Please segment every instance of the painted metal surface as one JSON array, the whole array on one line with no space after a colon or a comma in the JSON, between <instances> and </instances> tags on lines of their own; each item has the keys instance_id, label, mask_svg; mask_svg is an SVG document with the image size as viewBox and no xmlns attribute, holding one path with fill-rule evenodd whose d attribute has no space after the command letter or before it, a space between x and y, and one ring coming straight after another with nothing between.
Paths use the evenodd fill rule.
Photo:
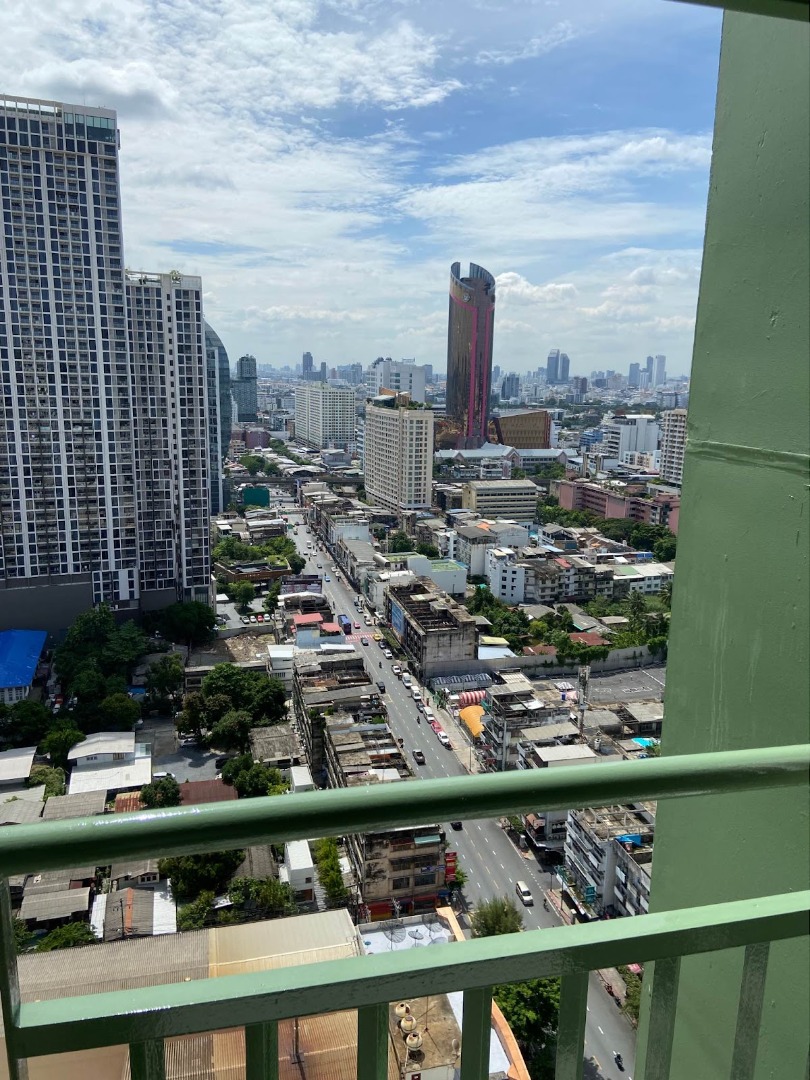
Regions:
<instances>
[{"instance_id":1,"label":"painted metal surface","mask_svg":"<svg viewBox=\"0 0 810 1080\"><path fill-rule=\"evenodd\" d=\"M584 1063L584 1047L588 986L588 973L565 975L561 981L560 1007L558 1021L557 1050L555 1076L555 1080L582 1080Z\"/></svg>"},{"instance_id":2,"label":"painted metal surface","mask_svg":"<svg viewBox=\"0 0 810 1080\"><path fill-rule=\"evenodd\" d=\"M798 5L751 0L747 15L728 10L724 18L708 205L691 381L662 746L663 756L806 742L810 712L810 428L807 415L810 396L810 149L807 89L810 84L810 26L764 15L804 14ZM810 809L806 792L797 788L658 804L650 910L659 911L806 888L810 875ZM649 994L644 993L634 1080L666 1075L669 1080L729 1080L738 1044L738 1002L744 958L740 950L682 959L670 1066L651 1072L638 1064L647 1060ZM753 1078L803 1076L810 1030L810 943L806 940L771 947ZM645 970L645 981L658 990L658 971Z\"/></svg>"},{"instance_id":3,"label":"painted metal surface","mask_svg":"<svg viewBox=\"0 0 810 1080\"><path fill-rule=\"evenodd\" d=\"M619 964L743 946L754 942L791 940L806 934L810 891L619 920L552 928L412 950L336 960L329 964L329 983L325 983L322 963L262 972L21 1005L19 1028L6 1030L13 1051L21 1057L133 1042L333 1011L336 1001L350 1001L359 1008L421 995L428 984L432 993L479 989L497 983L575 974Z\"/></svg>"},{"instance_id":4,"label":"painted metal surface","mask_svg":"<svg viewBox=\"0 0 810 1080\"><path fill-rule=\"evenodd\" d=\"M252 1024L245 1028L245 1080L278 1080L279 1067L278 1026L276 1022Z\"/></svg>"},{"instance_id":5,"label":"painted metal surface","mask_svg":"<svg viewBox=\"0 0 810 1080\"><path fill-rule=\"evenodd\" d=\"M17 826L0 831L0 877L59 868L68 864L108 865L114 860L217 850L325 836L458 819L506 816L537 805L549 810L606 805L642 799L660 799L805 786L810 759L810 746L789 746L759 750L585 766L421 781L419 785L395 784L296 794L295 799L261 798L214 804Z\"/></svg>"},{"instance_id":6,"label":"painted metal surface","mask_svg":"<svg viewBox=\"0 0 810 1080\"><path fill-rule=\"evenodd\" d=\"M357 1053L357 1080L386 1080L388 1069L388 1023L389 1007L387 1002L369 1005L358 1009Z\"/></svg>"},{"instance_id":7,"label":"painted metal surface","mask_svg":"<svg viewBox=\"0 0 810 1080\"><path fill-rule=\"evenodd\" d=\"M462 1050L460 1080L487 1080L489 1073L489 1062L491 1031L491 1017L492 998L491 987L480 988L466 991L464 995L462 1026Z\"/></svg>"}]
</instances>

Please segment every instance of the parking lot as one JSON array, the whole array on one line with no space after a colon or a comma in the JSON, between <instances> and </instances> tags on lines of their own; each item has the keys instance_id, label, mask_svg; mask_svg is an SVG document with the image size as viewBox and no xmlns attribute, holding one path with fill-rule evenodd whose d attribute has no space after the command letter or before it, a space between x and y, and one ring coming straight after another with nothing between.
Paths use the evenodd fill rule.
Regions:
<instances>
[{"instance_id":1,"label":"parking lot","mask_svg":"<svg viewBox=\"0 0 810 1080\"><path fill-rule=\"evenodd\" d=\"M666 666L630 670L604 675L592 675L589 683L588 698L591 703L598 704L618 703L624 701L661 701L665 690Z\"/></svg>"}]
</instances>

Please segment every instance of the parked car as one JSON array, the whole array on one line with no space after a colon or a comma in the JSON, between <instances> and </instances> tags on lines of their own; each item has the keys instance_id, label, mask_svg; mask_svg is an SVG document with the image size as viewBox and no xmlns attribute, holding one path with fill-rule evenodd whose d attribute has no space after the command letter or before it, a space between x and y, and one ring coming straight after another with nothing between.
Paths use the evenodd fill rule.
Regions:
<instances>
[{"instance_id":1,"label":"parked car","mask_svg":"<svg viewBox=\"0 0 810 1080\"><path fill-rule=\"evenodd\" d=\"M249 618L250 623L257 623L258 619L257 615L251 615Z\"/></svg>"},{"instance_id":2,"label":"parked car","mask_svg":"<svg viewBox=\"0 0 810 1080\"><path fill-rule=\"evenodd\" d=\"M402 670L399 664L394 664L392 667L392 673L399 678L402 674Z\"/></svg>"},{"instance_id":3,"label":"parked car","mask_svg":"<svg viewBox=\"0 0 810 1080\"><path fill-rule=\"evenodd\" d=\"M418 687L413 687L411 691L412 697L414 701L418 703L422 701L422 697L421 692Z\"/></svg>"},{"instance_id":4,"label":"parked car","mask_svg":"<svg viewBox=\"0 0 810 1080\"><path fill-rule=\"evenodd\" d=\"M428 722L433 723L436 719L435 715L433 711L430 707L425 705L422 710L425 718Z\"/></svg>"},{"instance_id":5,"label":"parked car","mask_svg":"<svg viewBox=\"0 0 810 1080\"><path fill-rule=\"evenodd\" d=\"M257 615L257 620L260 624L264 622L264 615L260 613L258 614Z\"/></svg>"},{"instance_id":6,"label":"parked car","mask_svg":"<svg viewBox=\"0 0 810 1080\"><path fill-rule=\"evenodd\" d=\"M450 739L444 731L437 732L438 739L442 746L448 749L452 749L452 745Z\"/></svg>"},{"instance_id":7,"label":"parked car","mask_svg":"<svg viewBox=\"0 0 810 1080\"><path fill-rule=\"evenodd\" d=\"M329 575L325 575L324 579L326 583L331 581L331 577Z\"/></svg>"},{"instance_id":8,"label":"parked car","mask_svg":"<svg viewBox=\"0 0 810 1080\"><path fill-rule=\"evenodd\" d=\"M419 765L425 765L425 756L423 751L419 749L414 749L412 752L415 762Z\"/></svg>"},{"instance_id":9,"label":"parked car","mask_svg":"<svg viewBox=\"0 0 810 1080\"><path fill-rule=\"evenodd\" d=\"M240 621L244 624L249 624L251 619L247 616L242 616Z\"/></svg>"}]
</instances>

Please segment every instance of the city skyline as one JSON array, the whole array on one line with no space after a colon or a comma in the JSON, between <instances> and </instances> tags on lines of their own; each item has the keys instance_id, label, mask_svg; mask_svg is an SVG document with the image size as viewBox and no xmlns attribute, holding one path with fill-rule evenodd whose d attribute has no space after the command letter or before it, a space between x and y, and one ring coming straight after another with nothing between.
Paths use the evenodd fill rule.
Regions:
<instances>
[{"instance_id":1,"label":"city skyline","mask_svg":"<svg viewBox=\"0 0 810 1080\"><path fill-rule=\"evenodd\" d=\"M119 113L127 256L132 267L167 266L204 277L206 315L232 357L251 352L262 362L295 365L305 349L335 365L383 355L412 356L440 368L444 354L446 265L459 253L489 268L496 277L500 309L494 362L519 373L538 366L551 347L565 348L578 375L599 367L626 371L628 361L655 351L668 354L673 372L689 369L705 206L720 13L644 0L599 4L575 0L562 15L550 6L474 8L465 16L463 36L453 10L416 2L406 10L374 4L294 0L259 20L244 0L190 8L180 34L169 9L136 3L114 16L86 18L83 2L72 0L53 35L48 12L33 7L0 44L5 93L110 104ZM242 80L232 79L234 51L245 51Z\"/></svg>"}]
</instances>

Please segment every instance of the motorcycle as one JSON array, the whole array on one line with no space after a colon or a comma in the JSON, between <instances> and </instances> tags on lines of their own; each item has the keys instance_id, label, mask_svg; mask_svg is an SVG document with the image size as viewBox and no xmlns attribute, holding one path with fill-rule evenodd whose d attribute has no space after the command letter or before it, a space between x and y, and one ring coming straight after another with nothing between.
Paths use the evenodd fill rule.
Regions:
<instances>
[{"instance_id":1,"label":"motorcycle","mask_svg":"<svg viewBox=\"0 0 810 1080\"><path fill-rule=\"evenodd\" d=\"M616 1066L620 1071L624 1072L624 1064L622 1056L620 1053L615 1053L614 1058Z\"/></svg>"},{"instance_id":2,"label":"motorcycle","mask_svg":"<svg viewBox=\"0 0 810 1080\"><path fill-rule=\"evenodd\" d=\"M419 713L417 713L417 724L421 724L421 717Z\"/></svg>"},{"instance_id":3,"label":"motorcycle","mask_svg":"<svg viewBox=\"0 0 810 1080\"><path fill-rule=\"evenodd\" d=\"M379 664L379 668L382 669L382 661L380 661Z\"/></svg>"}]
</instances>

